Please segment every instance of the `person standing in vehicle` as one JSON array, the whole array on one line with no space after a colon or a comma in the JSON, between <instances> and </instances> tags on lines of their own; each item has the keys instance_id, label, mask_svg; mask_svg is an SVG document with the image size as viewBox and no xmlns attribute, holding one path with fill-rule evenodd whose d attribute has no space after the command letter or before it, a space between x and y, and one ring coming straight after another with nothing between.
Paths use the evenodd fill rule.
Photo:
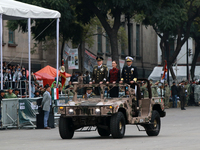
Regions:
<instances>
[{"instance_id":1,"label":"person standing in vehicle","mask_svg":"<svg viewBox=\"0 0 200 150\"><path fill-rule=\"evenodd\" d=\"M93 69L92 82L90 82L90 84L94 83L98 84L102 84L103 82L105 83L107 79L108 71L108 69L106 65L103 65L103 60L105 60L101 57L96 57L97 63L99 65L95 66L94 67ZM100 88L96 87L95 89L95 93L96 95L100 95Z\"/></svg>"},{"instance_id":2,"label":"person standing in vehicle","mask_svg":"<svg viewBox=\"0 0 200 150\"><path fill-rule=\"evenodd\" d=\"M109 70L109 75L107 85L108 83L112 83L116 84L114 83L119 83L120 77L120 71L117 67L117 65L116 61L112 61L112 66L113 68ZM117 86L113 87L109 87L111 88L110 91L110 97L119 97L119 87Z\"/></svg>"},{"instance_id":3,"label":"person standing in vehicle","mask_svg":"<svg viewBox=\"0 0 200 150\"><path fill-rule=\"evenodd\" d=\"M128 56L124 59L126 59L127 66L124 66L122 70L122 77L120 83L129 83L131 84L137 81L138 76L137 67L132 66L132 64L133 58L129 56Z\"/></svg>"}]
</instances>

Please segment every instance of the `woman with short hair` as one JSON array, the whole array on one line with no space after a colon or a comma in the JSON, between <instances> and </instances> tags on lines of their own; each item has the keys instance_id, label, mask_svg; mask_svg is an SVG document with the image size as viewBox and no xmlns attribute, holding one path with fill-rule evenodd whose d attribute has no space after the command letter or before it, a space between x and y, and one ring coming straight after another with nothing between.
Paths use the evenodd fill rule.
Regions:
<instances>
[{"instance_id":1,"label":"woman with short hair","mask_svg":"<svg viewBox=\"0 0 200 150\"><path fill-rule=\"evenodd\" d=\"M109 70L109 75L107 84L108 83L119 83L120 79L120 71L117 67L117 63L116 61L112 61L112 66L113 68ZM113 87L109 87L111 88L110 91L110 97L119 97L119 87L117 86Z\"/></svg>"}]
</instances>

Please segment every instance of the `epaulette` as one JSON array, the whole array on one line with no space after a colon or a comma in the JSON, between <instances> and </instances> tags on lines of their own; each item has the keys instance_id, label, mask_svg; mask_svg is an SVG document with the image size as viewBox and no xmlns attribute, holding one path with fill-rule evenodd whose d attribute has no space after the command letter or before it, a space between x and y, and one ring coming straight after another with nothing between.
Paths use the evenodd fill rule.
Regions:
<instances>
[{"instance_id":1,"label":"epaulette","mask_svg":"<svg viewBox=\"0 0 200 150\"><path fill-rule=\"evenodd\" d=\"M103 65L103 67L108 67L105 65Z\"/></svg>"},{"instance_id":2,"label":"epaulette","mask_svg":"<svg viewBox=\"0 0 200 150\"><path fill-rule=\"evenodd\" d=\"M94 68L99 66L95 65Z\"/></svg>"}]
</instances>

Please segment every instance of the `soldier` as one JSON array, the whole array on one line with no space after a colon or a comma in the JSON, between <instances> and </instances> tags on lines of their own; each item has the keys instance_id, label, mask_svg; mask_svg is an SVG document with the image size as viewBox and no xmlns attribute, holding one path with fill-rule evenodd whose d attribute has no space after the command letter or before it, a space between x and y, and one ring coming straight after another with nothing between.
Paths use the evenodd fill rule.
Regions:
<instances>
[{"instance_id":1,"label":"soldier","mask_svg":"<svg viewBox=\"0 0 200 150\"><path fill-rule=\"evenodd\" d=\"M178 87L179 95L181 103L181 110L187 110L183 107L185 107L186 97L186 90L185 81L182 81L179 85Z\"/></svg>"},{"instance_id":2,"label":"soldier","mask_svg":"<svg viewBox=\"0 0 200 150\"><path fill-rule=\"evenodd\" d=\"M157 86L159 82L157 82L154 84L151 79L150 82L150 83L152 91L152 97L158 97Z\"/></svg>"},{"instance_id":3,"label":"soldier","mask_svg":"<svg viewBox=\"0 0 200 150\"><path fill-rule=\"evenodd\" d=\"M94 96L96 95L92 92L92 88L90 87L89 86L86 90L85 98L88 99L86 98L90 98Z\"/></svg>"},{"instance_id":4,"label":"soldier","mask_svg":"<svg viewBox=\"0 0 200 150\"><path fill-rule=\"evenodd\" d=\"M165 88L164 92L165 90L164 96L165 94L164 102L165 108L168 109L169 107L168 108L169 100L171 93L170 88L167 82L165 82Z\"/></svg>"},{"instance_id":5,"label":"soldier","mask_svg":"<svg viewBox=\"0 0 200 150\"><path fill-rule=\"evenodd\" d=\"M97 62L98 65L96 67L95 65L93 69L92 82L90 82L90 84L94 83L99 84L103 84L101 83L106 82L108 73L108 69L106 65L101 65L103 64L103 60L105 60L101 57L98 57L96 58ZM95 88L95 93L96 95L100 95L100 88Z\"/></svg>"},{"instance_id":6,"label":"soldier","mask_svg":"<svg viewBox=\"0 0 200 150\"><path fill-rule=\"evenodd\" d=\"M9 89L8 87L8 92L5 96L5 98L17 98L17 97L13 92L12 94L13 91L11 87Z\"/></svg>"},{"instance_id":7,"label":"soldier","mask_svg":"<svg viewBox=\"0 0 200 150\"><path fill-rule=\"evenodd\" d=\"M138 76L137 67L132 66L132 64L133 58L129 56L128 56L124 59L126 59L127 66L124 66L122 70L122 77L120 83L131 83L131 84L137 81Z\"/></svg>"},{"instance_id":8,"label":"soldier","mask_svg":"<svg viewBox=\"0 0 200 150\"><path fill-rule=\"evenodd\" d=\"M142 92L143 98L148 98L149 96L147 88L147 85L143 80L142 85L140 88L141 92Z\"/></svg>"},{"instance_id":9,"label":"soldier","mask_svg":"<svg viewBox=\"0 0 200 150\"><path fill-rule=\"evenodd\" d=\"M189 85L187 80L185 81L186 91L186 104L184 105L188 106L188 102L190 97L191 90L190 89L190 83Z\"/></svg>"},{"instance_id":10,"label":"soldier","mask_svg":"<svg viewBox=\"0 0 200 150\"><path fill-rule=\"evenodd\" d=\"M194 85L194 93L195 105L198 106L199 104L200 98L199 100L200 95L199 92L200 94L200 89L199 80L198 82L197 80L196 85Z\"/></svg>"}]
</instances>

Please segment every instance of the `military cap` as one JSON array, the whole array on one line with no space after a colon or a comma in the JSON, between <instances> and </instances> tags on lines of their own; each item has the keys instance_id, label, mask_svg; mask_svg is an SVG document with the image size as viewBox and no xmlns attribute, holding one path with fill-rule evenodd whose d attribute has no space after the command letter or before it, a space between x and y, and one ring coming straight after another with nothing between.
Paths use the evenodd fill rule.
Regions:
<instances>
[{"instance_id":1,"label":"military cap","mask_svg":"<svg viewBox=\"0 0 200 150\"><path fill-rule=\"evenodd\" d=\"M11 89L12 90L11 86L10 88L9 86L8 90Z\"/></svg>"},{"instance_id":2,"label":"military cap","mask_svg":"<svg viewBox=\"0 0 200 150\"><path fill-rule=\"evenodd\" d=\"M100 61L105 60L100 56L99 56L95 58L97 59L95 60Z\"/></svg>"},{"instance_id":3,"label":"military cap","mask_svg":"<svg viewBox=\"0 0 200 150\"><path fill-rule=\"evenodd\" d=\"M86 91L87 90L92 90L92 87L87 87Z\"/></svg>"},{"instance_id":4,"label":"military cap","mask_svg":"<svg viewBox=\"0 0 200 150\"><path fill-rule=\"evenodd\" d=\"M133 58L129 56L128 56L125 58L127 62L132 61L133 61Z\"/></svg>"}]
</instances>

